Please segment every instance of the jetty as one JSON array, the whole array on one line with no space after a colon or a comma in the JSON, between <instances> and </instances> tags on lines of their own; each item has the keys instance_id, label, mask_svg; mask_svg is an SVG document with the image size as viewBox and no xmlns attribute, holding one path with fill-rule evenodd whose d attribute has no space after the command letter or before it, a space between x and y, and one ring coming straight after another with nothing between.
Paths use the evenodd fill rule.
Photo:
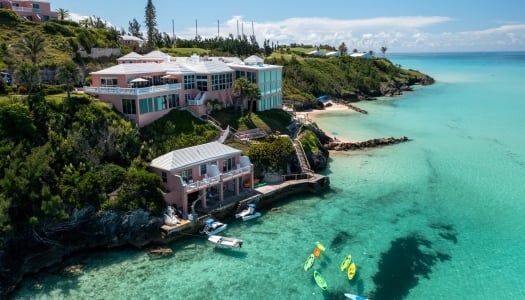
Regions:
<instances>
[{"instance_id":1,"label":"jetty","mask_svg":"<svg viewBox=\"0 0 525 300\"><path fill-rule=\"evenodd\" d=\"M180 222L173 226L165 225L161 226L162 240L167 243L184 237L196 235L200 229L204 226L204 220L210 217L222 220L233 219L236 213L240 212L248 203L256 204L258 208L272 207L271 205L292 195L305 194L315 194L323 191L329 188L330 184L329 177L324 175L309 172L303 173L282 175L282 181L278 183L264 185L242 194L235 197L231 197L220 203L209 207L205 210L200 210L195 219L191 220L181 219Z\"/></svg>"},{"instance_id":2,"label":"jetty","mask_svg":"<svg viewBox=\"0 0 525 300\"><path fill-rule=\"evenodd\" d=\"M378 138L360 142L350 142L336 141L332 141L325 145L328 150L338 151L361 150L367 148L381 147L381 146L397 144L400 143L410 141L409 137L403 136L399 138L390 137L388 138Z\"/></svg>"}]
</instances>

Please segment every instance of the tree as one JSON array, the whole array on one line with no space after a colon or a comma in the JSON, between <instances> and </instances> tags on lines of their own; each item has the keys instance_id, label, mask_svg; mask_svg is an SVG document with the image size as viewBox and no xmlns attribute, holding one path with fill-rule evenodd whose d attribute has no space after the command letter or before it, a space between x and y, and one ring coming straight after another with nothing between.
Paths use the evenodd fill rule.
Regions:
<instances>
[{"instance_id":1,"label":"tree","mask_svg":"<svg viewBox=\"0 0 525 300\"><path fill-rule=\"evenodd\" d=\"M384 58L385 56L385 54L388 49L386 46L382 46L381 49L381 51L383 55Z\"/></svg>"},{"instance_id":2,"label":"tree","mask_svg":"<svg viewBox=\"0 0 525 300\"><path fill-rule=\"evenodd\" d=\"M237 95L240 100L241 115L245 114L244 113L244 101L246 98L246 94L249 87L250 82L244 77L241 77L234 82L233 87L233 93Z\"/></svg>"},{"instance_id":3,"label":"tree","mask_svg":"<svg viewBox=\"0 0 525 300\"><path fill-rule=\"evenodd\" d=\"M19 65L19 66L15 71L13 75L16 83L23 85L27 90L28 95L32 95L31 94L35 87L39 85L41 81L40 72L37 66L24 62Z\"/></svg>"},{"instance_id":4,"label":"tree","mask_svg":"<svg viewBox=\"0 0 525 300\"><path fill-rule=\"evenodd\" d=\"M155 38L156 28L157 24L156 17L156 11L155 7L152 2L152 0L148 0L147 4L145 8L145 23L147 31L147 48L152 49L153 49L156 43Z\"/></svg>"},{"instance_id":5,"label":"tree","mask_svg":"<svg viewBox=\"0 0 525 300\"><path fill-rule=\"evenodd\" d=\"M39 55L44 51L45 46L45 41L41 34L35 31L33 31L23 36L21 40L17 44L17 46L23 54L29 56L32 63L35 65L37 64Z\"/></svg>"},{"instance_id":6,"label":"tree","mask_svg":"<svg viewBox=\"0 0 525 300\"><path fill-rule=\"evenodd\" d=\"M340 53L341 56L343 56L347 54L348 49L345 43L343 42L339 45L338 49Z\"/></svg>"},{"instance_id":7,"label":"tree","mask_svg":"<svg viewBox=\"0 0 525 300\"><path fill-rule=\"evenodd\" d=\"M68 101L70 98L70 92L74 85L79 83L82 79L82 75L80 69L76 64L71 61L67 61L60 65L57 69L55 77L57 81L61 83L66 85L67 97Z\"/></svg>"},{"instance_id":8,"label":"tree","mask_svg":"<svg viewBox=\"0 0 525 300\"><path fill-rule=\"evenodd\" d=\"M134 18L133 20L129 22L129 25L128 30L130 34L131 35L135 37L142 38L143 38L143 35L141 31L141 26L139 22Z\"/></svg>"},{"instance_id":9,"label":"tree","mask_svg":"<svg viewBox=\"0 0 525 300\"><path fill-rule=\"evenodd\" d=\"M246 98L248 101L248 119L250 119L252 111L253 111L254 102L260 99L261 95L259 87L255 84L250 83L246 92Z\"/></svg>"},{"instance_id":10,"label":"tree","mask_svg":"<svg viewBox=\"0 0 525 300\"><path fill-rule=\"evenodd\" d=\"M60 20L65 20L65 18L69 16L69 11L63 8L59 8L58 10L57 8L57 12Z\"/></svg>"}]
</instances>

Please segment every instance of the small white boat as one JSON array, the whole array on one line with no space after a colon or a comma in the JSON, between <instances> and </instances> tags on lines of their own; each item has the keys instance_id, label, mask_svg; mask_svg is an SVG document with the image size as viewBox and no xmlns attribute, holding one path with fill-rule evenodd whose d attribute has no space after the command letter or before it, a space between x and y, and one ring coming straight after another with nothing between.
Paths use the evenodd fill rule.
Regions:
<instances>
[{"instance_id":1,"label":"small white boat","mask_svg":"<svg viewBox=\"0 0 525 300\"><path fill-rule=\"evenodd\" d=\"M349 293L344 293L344 296L349 299L356 300L368 300L367 298L360 296Z\"/></svg>"},{"instance_id":2,"label":"small white boat","mask_svg":"<svg viewBox=\"0 0 525 300\"><path fill-rule=\"evenodd\" d=\"M211 235L208 237L208 241L220 246L230 247L237 248L241 248L243 243L243 240L227 237L216 235Z\"/></svg>"},{"instance_id":3,"label":"small white boat","mask_svg":"<svg viewBox=\"0 0 525 300\"><path fill-rule=\"evenodd\" d=\"M168 205L163 217L164 223L165 224L169 226L174 226L178 224L179 222L179 220L177 216L174 208L170 205Z\"/></svg>"},{"instance_id":4,"label":"small white boat","mask_svg":"<svg viewBox=\"0 0 525 300\"><path fill-rule=\"evenodd\" d=\"M223 223L212 218L208 218L204 220L205 225L202 231L200 231L201 233L209 235L214 235L225 230L227 228L227 224Z\"/></svg>"},{"instance_id":5,"label":"small white boat","mask_svg":"<svg viewBox=\"0 0 525 300\"><path fill-rule=\"evenodd\" d=\"M255 209L256 205L254 204L248 204L246 209L245 209L239 213L235 214L236 218L242 218L243 221L245 221L253 219L258 217L262 215L261 214L260 212L256 212Z\"/></svg>"}]
</instances>

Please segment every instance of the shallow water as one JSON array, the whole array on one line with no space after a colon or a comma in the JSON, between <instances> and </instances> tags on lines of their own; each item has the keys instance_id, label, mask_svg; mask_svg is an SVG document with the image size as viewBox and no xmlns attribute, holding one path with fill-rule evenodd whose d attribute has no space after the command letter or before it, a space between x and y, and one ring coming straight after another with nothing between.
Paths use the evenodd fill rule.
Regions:
<instances>
[{"instance_id":1,"label":"shallow water","mask_svg":"<svg viewBox=\"0 0 525 300\"><path fill-rule=\"evenodd\" d=\"M146 250L127 249L95 253L78 257L69 263L81 265L81 271L75 275L44 272L27 279L13 298L18 299L341 299L344 291L380 299L434 299L446 296L461 299L525 299L524 277L520 262L525 259L525 246L523 218L525 214L525 99L525 89L521 77L525 70L525 53L448 53L450 54L387 55L392 62L427 73L438 81L432 86L420 87L402 96L354 104L369 111L368 115L332 112L317 116L315 121L328 133L335 132L338 137L354 140L406 136L413 140L406 143L363 151L332 154L330 166L326 173L331 178L331 190L321 195L296 197L280 203L257 219L246 222L231 221L225 235L245 239L242 249L215 249L200 236L172 244L175 255L169 259L149 260ZM316 240L322 242L327 249L308 272L303 271L303 263L314 249ZM356 277L350 282L339 267L346 254L351 254L358 269ZM313 278L313 269L321 272L328 284L328 292L321 292Z\"/></svg>"}]
</instances>

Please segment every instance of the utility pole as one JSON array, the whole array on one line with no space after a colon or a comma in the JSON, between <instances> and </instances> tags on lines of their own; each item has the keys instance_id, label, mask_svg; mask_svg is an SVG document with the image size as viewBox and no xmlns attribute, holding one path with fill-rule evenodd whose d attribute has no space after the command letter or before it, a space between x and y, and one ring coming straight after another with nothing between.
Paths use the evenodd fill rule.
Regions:
<instances>
[{"instance_id":1,"label":"utility pole","mask_svg":"<svg viewBox=\"0 0 525 300\"><path fill-rule=\"evenodd\" d=\"M198 35L197 24L197 18L195 21L195 39L197 40Z\"/></svg>"},{"instance_id":2,"label":"utility pole","mask_svg":"<svg viewBox=\"0 0 525 300\"><path fill-rule=\"evenodd\" d=\"M219 39L220 32L219 31L219 20L217 20L217 39Z\"/></svg>"}]
</instances>

